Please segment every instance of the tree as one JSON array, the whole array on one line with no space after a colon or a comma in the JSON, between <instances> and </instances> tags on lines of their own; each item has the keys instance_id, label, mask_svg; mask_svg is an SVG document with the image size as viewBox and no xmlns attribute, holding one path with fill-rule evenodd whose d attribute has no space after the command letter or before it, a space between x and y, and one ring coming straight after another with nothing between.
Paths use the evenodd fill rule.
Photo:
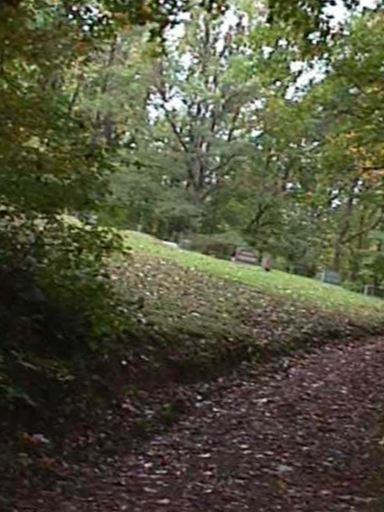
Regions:
<instances>
[{"instance_id":1,"label":"tree","mask_svg":"<svg viewBox=\"0 0 384 512\"><path fill-rule=\"evenodd\" d=\"M127 77L124 90L118 83L112 84L107 94L124 98L115 122L123 117L127 120L122 139L121 164L127 186L142 179L146 183L149 176L156 180L160 198L163 190L169 199L170 188L183 213L194 211L190 218L196 229L197 215L200 215L200 226L210 224L208 218L214 196L233 182L232 177L243 164L255 156L255 139L260 146L260 135L267 127L266 110L270 116L280 99L284 105L284 95L293 79L289 66L289 57L298 52L295 48L284 43L283 35L267 27L262 29L264 14L252 8L248 13L233 10L231 18L236 20L228 25L228 18L219 19L201 10L193 11L190 19L184 23L184 34L168 44L166 53L157 60L155 65L140 52L137 65L132 67L120 60L120 77ZM274 45L272 53L264 51L267 44ZM124 42L120 41L120 56L124 55ZM186 229L188 223L183 221L178 230ZM128 43L129 48L138 46L130 39ZM157 208L154 199L152 212ZM186 200L192 205L187 209Z\"/></svg>"},{"instance_id":2,"label":"tree","mask_svg":"<svg viewBox=\"0 0 384 512\"><path fill-rule=\"evenodd\" d=\"M110 251L121 247L118 235L112 231L88 224L69 221L65 214L95 210L105 195L110 170L105 152L105 146L95 135L95 123L75 107L83 84L82 69L98 52L100 47L113 43L117 31L148 22L157 23L151 37L158 37L185 4L173 1L157 3L126 2L56 2L48 0L1 1L0 8L0 91L2 100L0 106L0 175L2 182L0 205L0 276L3 291L0 301L0 325L2 333L0 348L0 391L8 398L26 398L38 390L24 388L18 364L33 364L36 372L62 386L60 371L71 372L79 363L78 354L90 354L106 348L104 342L116 340L129 321L126 302L122 304L114 292L105 260Z\"/></svg>"},{"instance_id":3,"label":"tree","mask_svg":"<svg viewBox=\"0 0 384 512\"><path fill-rule=\"evenodd\" d=\"M380 128L380 121L383 117L381 80L377 72L383 59L382 22L382 13L373 13L354 22L350 35L336 45L331 61L329 75L324 82L314 89L308 99L318 121L317 154L319 158L318 192L327 202L331 197L329 217L334 224L332 267L339 269L344 268L351 279L355 279L359 272L362 252L368 243L369 233L381 226L383 219L382 209L383 179L383 141ZM350 259L345 259L349 253Z\"/></svg>"}]
</instances>

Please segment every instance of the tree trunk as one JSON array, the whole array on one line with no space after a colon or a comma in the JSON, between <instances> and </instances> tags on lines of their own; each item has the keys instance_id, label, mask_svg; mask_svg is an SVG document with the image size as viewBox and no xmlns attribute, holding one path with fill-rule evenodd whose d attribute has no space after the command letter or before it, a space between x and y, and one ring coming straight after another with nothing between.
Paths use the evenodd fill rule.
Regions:
<instances>
[{"instance_id":1,"label":"tree trunk","mask_svg":"<svg viewBox=\"0 0 384 512\"><path fill-rule=\"evenodd\" d=\"M365 233L364 230L366 218L366 211L367 210L363 209L359 221L359 225L358 227L359 233L356 240L356 245L355 249L352 253L351 264L350 279L353 283L357 278L360 271L361 252L363 248L364 244L364 237Z\"/></svg>"},{"instance_id":2,"label":"tree trunk","mask_svg":"<svg viewBox=\"0 0 384 512\"><path fill-rule=\"evenodd\" d=\"M355 179L351 185L347 201L345 206L345 210L342 218L340 228L336 236L334 244L332 268L338 272L340 271L344 240L350 228L351 222L351 218L353 211L355 193L354 191L357 183Z\"/></svg>"}]
</instances>

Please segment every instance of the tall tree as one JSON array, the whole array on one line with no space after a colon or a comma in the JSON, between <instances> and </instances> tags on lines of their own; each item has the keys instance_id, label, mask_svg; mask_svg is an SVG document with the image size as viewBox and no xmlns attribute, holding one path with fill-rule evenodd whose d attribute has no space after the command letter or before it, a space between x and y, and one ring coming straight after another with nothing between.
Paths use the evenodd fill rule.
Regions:
<instances>
[{"instance_id":1,"label":"tall tree","mask_svg":"<svg viewBox=\"0 0 384 512\"><path fill-rule=\"evenodd\" d=\"M254 141L265 129L267 121L263 112L267 109L272 117L273 103L282 100L293 79L289 66L289 56L297 51L288 45L281 34L263 25L265 18L263 10L252 9L247 12L233 10L230 16L219 19L197 8L182 27L181 35L171 37L166 53L148 66L143 58L138 66L130 73L122 62L121 75L129 73L130 81L125 91L120 91L118 95L125 98L125 110L136 111L135 124L127 124L125 136L129 152L122 151L123 162L127 162L126 176L142 176L145 181L150 174L158 181L159 190L173 191L178 190L174 197L190 203L191 207L202 214L216 193L224 187L244 159L250 159L256 148ZM191 213L191 208L183 209Z\"/></svg>"}]
</instances>

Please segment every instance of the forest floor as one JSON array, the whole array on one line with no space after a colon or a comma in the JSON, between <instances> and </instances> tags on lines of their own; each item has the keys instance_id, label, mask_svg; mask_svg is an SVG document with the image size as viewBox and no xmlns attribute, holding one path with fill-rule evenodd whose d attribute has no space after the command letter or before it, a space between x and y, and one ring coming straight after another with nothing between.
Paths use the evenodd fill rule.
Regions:
<instances>
[{"instance_id":1,"label":"forest floor","mask_svg":"<svg viewBox=\"0 0 384 512\"><path fill-rule=\"evenodd\" d=\"M301 512L374 511L384 510L378 495L381 484L383 431L382 420L384 401L384 338L375 337L364 341L359 340L336 346L329 344L306 354L296 353L278 364L270 363L263 367L244 364L226 377L217 378L208 384L188 386L184 391L189 395L189 407L177 421L147 440L130 447L120 443L117 431L115 451L109 457L82 464L75 478L68 478L44 491L21 487L9 511L106 512L120 511L139 512L223 512L268 511Z\"/></svg>"},{"instance_id":2,"label":"forest floor","mask_svg":"<svg viewBox=\"0 0 384 512\"><path fill-rule=\"evenodd\" d=\"M121 344L111 346L109 357L93 366L85 359L84 367L58 396L52 387L53 404L40 401L37 407L16 409L9 417L0 415L0 511L79 512L205 512L282 511L291 512L384 511L384 502L379 502L380 487L384 486L384 380L381 376L384 362L384 301L276 270L268 273L257 267L236 264L189 251L170 248L152 237L126 232L130 255L117 255L111 262L116 291L133 303L127 312L127 335Z\"/></svg>"}]
</instances>

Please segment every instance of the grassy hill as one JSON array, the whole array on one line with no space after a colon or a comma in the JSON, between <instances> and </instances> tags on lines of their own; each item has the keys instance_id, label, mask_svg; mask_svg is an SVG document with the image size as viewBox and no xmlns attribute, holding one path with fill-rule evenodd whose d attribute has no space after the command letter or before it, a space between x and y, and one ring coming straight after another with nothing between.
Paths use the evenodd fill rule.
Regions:
<instances>
[{"instance_id":1,"label":"grassy hill","mask_svg":"<svg viewBox=\"0 0 384 512\"><path fill-rule=\"evenodd\" d=\"M275 270L269 273L264 272L262 267L237 264L227 261L218 259L194 252L171 248L156 238L136 232L126 232L127 245L131 248L136 255L143 254L150 255L174 263L191 270L198 271L211 276L251 287L265 294L285 299L298 301L315 306L327 311L338 311L342 313L352 315L356 314L372 319L379 319L384 312L384 301L380 299L349 291L341 287L328 284L312 279Z\"/></svg>"},{"instance_id":2,"label":"grassy hill","mask_svg":"<svg viewBox=\"0 0 384 512\"><path fill-rule=\"evenodd\" d=\"M131 256L125 261L117 260L115 279L117 289L123 294L129 293L139 305L134 315L134 323L142 339L150 340L146 356L149 363L156 367L164 365L182 370L181 374L188 368L203 370L220 362L226 363L232 359L257 358L267 354L284 353L301 346L314 345L350 336L360 336L380 331L384 323L384 301L351 292L340 287L324 284L318 281L274 270L267 274L260 267L241 265L196 253L169 247L153 237L133 232L125 232L127 247L131 247Z\"/></svg>"}]
</instances>

